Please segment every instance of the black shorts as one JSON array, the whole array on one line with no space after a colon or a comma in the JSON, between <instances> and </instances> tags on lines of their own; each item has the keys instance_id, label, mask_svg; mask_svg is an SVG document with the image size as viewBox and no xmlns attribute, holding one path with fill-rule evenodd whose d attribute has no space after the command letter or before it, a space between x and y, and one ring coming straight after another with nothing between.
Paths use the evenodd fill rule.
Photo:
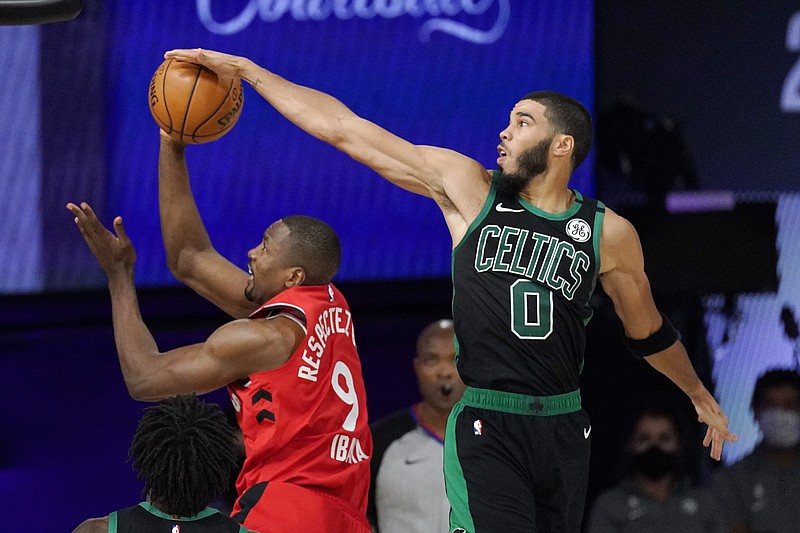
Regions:
<instances>
[{"instance_id":1,"label":"black shorts","mask_svg":"<svg viewBox=\"0 0 800 533\"><path fill-rule=\"evenodd\" d=\"M587 413L581 409L579 391L557 396L537 397L467 387L463 398L454 406L448 420L444 445L444 466L447 494L451 507L449 531L475 533L579 533L584 509L588 476L591 425Z\"/></svg>"}]
</instances>

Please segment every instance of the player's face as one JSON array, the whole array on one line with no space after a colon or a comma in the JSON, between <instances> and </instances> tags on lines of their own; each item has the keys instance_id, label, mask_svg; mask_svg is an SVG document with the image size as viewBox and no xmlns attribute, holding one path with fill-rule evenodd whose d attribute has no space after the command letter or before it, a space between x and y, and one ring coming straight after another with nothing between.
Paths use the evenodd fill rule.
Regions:
<instances>
[{"instance_id":1,"label":"player's face","mask_svg":"<svg viewBox=\"0 0 800 533\"><path fill-rule=\"evenodd\" d=\"M518 102L512 109L508 126L500 134L501 142L497 147L499 155L497 161L498 167L505 173L511 174L518 173L525 175L542 167L535 175L547 168L547 154L549 150L545 152L543 168L541 161L536 161L536 165L531 165L531 156L524 157L524 154L532 149L537 149L541 151L540 144L547 140L549 145L553 138L549 121L545 116L546 107L540 103L528 99ZM526 164L527 168L523 168L522 164ZM540 155L535 159L541 159Z\"/></svg>"},{"instance_id":2,"label":"player's face","mask_svg":"<svg viewBox=\"0 0 800 533\"><path fill-rule=\"evenodd\" d=\"M515 196L524 190L535 177L548 171L550 150L554 137L547 119L544 115L545 106L531 100L523 100L516 105L511 113L509 125L500 134L501 142L498 148L499 155L497 162L502 172L497 180L498 191L504 196Z\"/></svg>"},{"instance_id":3,"label":"player's face","mask_svg":"<svg viewBox=\"0 0 800 533\"><path fill-rule=\"evenodd\" d=\"M284 259L288 256L287 249L287 242L290 231L282 221L276 221L264 233L261 243L248 252L248 268L251 275L245 289L245 296L249 301L262 304L286 288L286 282L290 274L288 262Z\"/></svg>"},{"instance_id":4,"label":"player's face","mask_svg":"<svg viewBox=\"0 0 800 533\"><path fill-rule=\"evenodd\" d=\"M419 389L424 401L436 409L449 412L463 394L465 386L459 376L454 362L455 354L454 334L452 327L437 330L426 337L419 345L417 356L414 360L414 366L418 381Z\"/></svg>"},{"instance_id":5,"label":"player's face","mask_svg":"<svg viewBox=\"0 0 800 533\"><path fill-rule=\"evenodd\" d=\"M644 416L637 424L631 440L631 451L636 455L643 453L651 447L656 446L665 452L673 454L678 452L681 446L678 434L671 420L667 418L654 416Z\"/></svg>"}]
</instances>

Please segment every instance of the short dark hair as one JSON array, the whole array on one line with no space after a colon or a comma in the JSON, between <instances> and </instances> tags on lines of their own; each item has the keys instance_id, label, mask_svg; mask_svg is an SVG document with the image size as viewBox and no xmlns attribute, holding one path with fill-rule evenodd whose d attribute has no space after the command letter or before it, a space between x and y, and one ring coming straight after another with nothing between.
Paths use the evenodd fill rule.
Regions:
<instances>
[{"instance_id":1,"label":"short dark hair","mask_svg":"<svg viewBox=\"0 0 800 533\"><path fill-rule=\"evenodd\" d=\"M545 106L545 116L551 124L552 132L570 135L574 138L575 144L571 158L573 170L577 169L586 158L592 145L594 135L591 116L587 109L576 99L554 91L536 91L528 94L523 99L533 100Z\"/></svg>"},{"instance_id":2,"label":"short dark hair","mask_svg":"<svg viewBox=\"0 0 800 533\"><path fill-rule=\"evenodd\" d=\"M800 393L800 375L797 371L789 369L774 369L766 372L757 379L753 392L751 403L751 409L755 411L763 402L767 390L774 387L785 386L792 387Z\"/></svg>"},{"instance_id":3,"label":"short dark hair","mask_svg":"<svg viewBox=\"0 0 800 533\"><path fill-rule=\"evenodd\" d=\"M683 445L685 434L685 429L681 418L676 411L662 404L653 402L655 403L646 404L637 411L632 420L628 434L629 438L633 436L639 423L645 418L659 418L668 420L673 427L680 442Z\"/></svg>"},{"instance_id":4,"label":"short dark hair","mask_svg":"<svg viewBox=\"0 0 800 533\"><path fill-rule=\"evenodd\" d=\"M304 269L306 273L305 285L321 285L329 283L338 270L341 259L341 248L339 238L331 226L320 220L306 215L293 215L282 218L283 222L291 232L288 238L290 256L289 260Z\"/></svg>"},{"instance_id":5,"label":"short dark hair","mask_svg":"<svg viewBox=\"0 0 800 533\"><path fill-rule=\"evenodd\" d=\"M221 409L215 404L205 402L192 395L183 395L163 400L156 405L147 408L139 423L129 451L129 456L139 479L145 481L142 496L160 505L166 513L192 517L203 510L213 498L223 493L227 488L231 473L237 465L234 433Z\"/></svg>"}]
</instances>

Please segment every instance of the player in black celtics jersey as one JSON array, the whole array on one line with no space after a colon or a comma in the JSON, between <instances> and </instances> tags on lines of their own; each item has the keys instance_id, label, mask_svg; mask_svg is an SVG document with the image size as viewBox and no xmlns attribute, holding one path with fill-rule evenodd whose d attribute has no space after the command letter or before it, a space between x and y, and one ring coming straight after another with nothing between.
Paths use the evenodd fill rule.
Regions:
<instances>
[{"instance_id":1,"label":"player in black celtics jersey","mask_svg":"<svg viewBox=\"0 0 800 533\"><path fill-rule=\"evenodd\" d=\"M143 493L148 500L135 506L110 513L108 517L89 519L78 526L72 533L125 533L129 532L168 533L242 533L249 531L230 518L207 506L211 500L226 490L231 471L236 467L235 437L232 429L220 408L214 404L204 402L192 394L162 400L159 404L148 407L137 428L129 453L139 477L145 481Z\"/></svg>"},{"instance_id":2,"label":"player in black celtics jersey","mask_svg":"<svg viewBox=\"0 0 800 533\"><path fill-rule=\"evenodd\" d=\"M590 115L579 102L558 93L540 92L527 95L513 106L508 125L500 134L498 171L489 171L475 160L447 149L414 145L361 118L333 97L292 83L244 58L200 49L168 51L164 57L200 63L220 74L242 77L277 110L302 129L341 150L403 189L432 198L442 211L453 241L453 312L457 344L457 366L468 390L450 415L445 438L445 477L451 508L451 532L579 532L585 497L591 425L581 406L578 386L584 351L585 325L592 313L587 304L598 277L622 320L629 348L669 378L691 398L700 421L709 425L703 444L711 447L711 456L719 460L724 441L736 440L719 405L698 379L678 335L654 304L636 231L629 222L598 202L567 187L571 174L588 154L593 137Z\"/></svg>"}]
</instances>

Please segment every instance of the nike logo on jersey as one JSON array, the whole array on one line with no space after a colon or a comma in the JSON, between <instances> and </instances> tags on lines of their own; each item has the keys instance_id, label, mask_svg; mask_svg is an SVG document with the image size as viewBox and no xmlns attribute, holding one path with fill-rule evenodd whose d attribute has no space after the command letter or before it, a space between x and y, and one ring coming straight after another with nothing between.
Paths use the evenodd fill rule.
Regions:
<instances>
[{"instance_id":1,"label":"nike logo on jersey","mask_svg":"<svg viewBox=\"0 0 800 533\"><path fill-rule=\"evenodd\" d=\"M592 428L591 424L588 428L584 428L583 430L584 438L587 439L588 439L592 429Z\"/></svg>"},{"instance_id":2,"label":"nike logo on jersey","mask_svg":"<svg viewBox=\"0 0 800 533\"><path fill-rule=\"evenodd\" d=\"M424 458L416 458L412 459L410 458L406 458L405 460L405 464L408 465L413 465L424 461L426 459Z\"/></svg>"},{"instance_id":3,"label":"nike logo on jersey","mask_svg":"<svg viewBox=\"0 0 800 533\"><path fill-rule=\"evenodd\" d=\"M513 212L518 213L526 211L523 209L516 209L504 207L501 202L500 204L495 205L495 210L498 212Z\"/></svg>"}]
</instances>

